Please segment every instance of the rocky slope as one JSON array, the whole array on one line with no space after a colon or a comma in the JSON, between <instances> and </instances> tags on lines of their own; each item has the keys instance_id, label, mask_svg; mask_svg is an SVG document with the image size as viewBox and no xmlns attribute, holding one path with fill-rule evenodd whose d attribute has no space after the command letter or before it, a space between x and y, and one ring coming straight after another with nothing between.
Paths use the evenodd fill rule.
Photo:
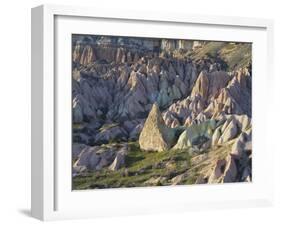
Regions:
<instances>
[{"instance_id":1,"label":"rocky slope","mask_svg":"<svg viewBox=\"0 0 281 226\"><path fill-rule=\"evenodd\" d=\"M246 43L203 42L183 40L148 39L73 35L73 63L72 78L73 116L73 165L74 187L78 189L87 188L159 185L251 181L251 154L252 150L251 139L252 128L251 123L251 45ZM103 179L105 175L113 177L107 182Z\"/></svg>"}]
</instances>

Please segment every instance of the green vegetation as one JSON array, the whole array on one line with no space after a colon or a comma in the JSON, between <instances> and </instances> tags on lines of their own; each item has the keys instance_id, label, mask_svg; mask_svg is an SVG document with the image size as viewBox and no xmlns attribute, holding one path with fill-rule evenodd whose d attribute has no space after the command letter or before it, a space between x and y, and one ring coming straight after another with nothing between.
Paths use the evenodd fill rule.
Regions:
<instances>
[{"instance_id":1,"label":"green vegetation","mask_svg":"<svg viewBox=\"0 0 281 226\"><path fill-rule=\"evenodd\" d=\"M227 66L227 69L230 71L240 68L247 67L251 62L251 54L252 49L251 48L251 44L243 43L220 42L219 42L209 42L203 47L205 48L199 48L193 52L190 56L192 59L196 60L200 60L205 58L214 59L219 59L225 62Z\"/></svg>"},{"instance_id":2,"label":"green vegetation","mask_svg":"<svg viewBox=\"0 0 281 226\"><path fill-rule=\"evenodd\" d=\"M229 43L219 42L209 42L203 47L205 48L198 48L198 49L194 51L194 59L202 59L207 56L211 58L216 58L220 50L228 44Z\"/></svg>"},{"instance_id":3,"label":"green vegetation","mask_svg":"<svg viewBox=\"0 0 281 226\"><path fill-rule=\"evenodd\" d=\"M225 49L224 47L220 52L220 54L225 61L227 62L228 66L230 69L234 69L246 67L251 63L251 45L249 44L237 44L231 51L227 51L226 47Z\"/></svg>"},{"instance_id":4,"label":"green vegetation","mask_svg":"<svg viewBox=\"0 0 281 226\"><path fill-rule=\"evenodd\" d=\"M182 49L176 49L169 53L171 55L175 58L180 59L190 58L196 62L203 60L210 60L213 62L217 62L221 64L223 70L232 71L241 68L245 68L251 64L251 58L252 52L251 43L240 43L230 42L212 41L204 44L202 48L199 47L191 51L186 51ZM163 57L166 55L162 52L161 56Z\"/></svg>"},{"instance_id":5,"label":"green vegetation","mask_svg":"<svg viewBox=\"0 0 281 226\"><path fill-rule=\"evenodd\" d=\"M116 171L112 171L105 169L99 171L89 172L84 175L81 175L73 178L73 189L81 189L104 188L131 187L151 186L152 184L146 182L150 179L162 177L162 180L152 185L159 185L157 186L166 185L170 185L172 178L187 171L190 166L190 155L187 149L177 150L171 150L163 152L147 152L140 150L138 143L134 142L129 143L130 150L125 160L125 167L122 168ZM190 180L185 182L189 184Z\"/></svg>"}]
</instances>

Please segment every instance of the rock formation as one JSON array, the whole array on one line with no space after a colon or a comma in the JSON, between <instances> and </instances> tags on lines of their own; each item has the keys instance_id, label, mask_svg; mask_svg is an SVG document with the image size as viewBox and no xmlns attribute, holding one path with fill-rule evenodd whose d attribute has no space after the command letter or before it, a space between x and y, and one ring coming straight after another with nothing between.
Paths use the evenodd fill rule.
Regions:
<instances>
[{"instance_id":1,"label":"rock formation","mask_svg":"<svg viewBox=\"0 0 281 226\"><path fill-rule=\"evenodd\" d=\"M188 127L185 131L181 133L176 144L173 148L176 149L187 149L193 146L200 145L200 146L207 141L211 139L216 125L216 122L213 120L209 120L197 125L197 124L192 125Z\"/></svg>"},{"instance_id":2,"label":"rock formation","mask_svg":"<svg viewBox=\"0 0 281 226\"><path fill-rule=\"evenodd\" d=\"M251 44L243 43L134 38L84 35L73 35L72 60L72 113L73 127L72 131L73 143L72 157L73 161L73 175L77 178L84 174L94 176L97 182L91 181L87 187L108 187L103 182L117 171L121 174L119 180L109 180L116 186L146 186L197 183L221 183L247 181L252 181L252 107ZM153 154L167 157L152 164L147 158L138 164L144 158ZM142 175L144 179L131 182L125 177ZM145 173L152 172L154 168L162 172L146 178ZM139 169L137 165L148 164Z\"/></svg>"},{"instance_id":3,"label":"rock formation","mask_svg":"<svg viewBox=\"0 0 281 226\"><path fill-rule=\"evenodd\" d=\"M117 170L123 166L124 166L125 162L125 157L128 151L128 146L126 145L109 145L105 146L97 146L91 147L89 146L83 149L78 156L73 166L73 170L75 174L79 170L81 173L81 169L86 170L100 170L107 167L111 170L113 171Z\"/></svg>"},{"instance_id":4,"label":"rock formation","mask_svg":"<svg viewBox=\"0 0 281 226\"><path fill-rule=\"evenodd\" d=\"M161 113L157 104L153 104L152 108L146 120L143 128L141 133L139 137L139 141L140 147L142 150L149 151L161 151L168 150L174 142L175 134L174 130L166 126L164 121L161 115Z\"/></svg>"}]
</instances>

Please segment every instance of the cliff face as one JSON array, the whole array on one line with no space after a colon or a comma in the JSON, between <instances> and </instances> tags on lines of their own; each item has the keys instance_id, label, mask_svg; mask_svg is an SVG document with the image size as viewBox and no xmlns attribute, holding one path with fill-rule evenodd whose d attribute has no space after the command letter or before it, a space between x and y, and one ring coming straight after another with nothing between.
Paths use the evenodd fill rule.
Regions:
<instances>
[{"instance_id":1,"label":"cliff face","mask_svg":"<svg viewBox=\"0 0 281 226\"><path fill-rule=\"evenodd\" d=\"M175 51L179 51L181 50L186 52L203 45L204 42L185 40L159 39L144 39L134 38L112 37L108 37L102 36L99 38L95 38L91 36L82 36L76 35L73 39L73 61L81 64L86 65L92 63L97 59L102 60L109 62L115 61L120 63L121 62L136 62L140 56L154 55L155 52L157 56L160 52L172 53Z\"/></svg>"},{"instance_id":2,"label":"cliff face","mask_svg":"<svg viewBox=\"0 0 281 226\"><path fill-rule=\"evenodd\" d=\"M133 38L73 35L72 59L73 63L72 77L73 117L73 140L75 144L82 144L87 146L87 151L83 152L80 148L74 150L76 163L75 168L78 174L93 165L92 170L99 170L107 167L111 164L110 170L118 170L126 165L125 156L130 154L130 142L136 142L143 151L169 151L189 153L193 157L188 164L201 169L195 172L190 169L181 170L172 178L158 178L156 183L177 184L185 183L188 174L195 176L193 183L213 183L243 181L251 181L251 117L252 113L251 104L252 81L251 62L251 48L248 44L181 40ZM97 162L92 163L87 160L88 156L96 156ZM127 151L119 151L120 147ZM100 157L99 152L103 153Z\"/></svg>"},{"instance_id":3,"label":"cliff face","mask_svg":"<svg viewBox=\"0 0 281 226\"><path fill-rule=\"evenodd\" d=\"M189 51L193 49L196 45L197 44L193 42L195 41L187 40L178 40L166 39L162 39L161 44L161 50L168 51L173 51L183 49L181 50Z\"/></svg>"}]
</instances>

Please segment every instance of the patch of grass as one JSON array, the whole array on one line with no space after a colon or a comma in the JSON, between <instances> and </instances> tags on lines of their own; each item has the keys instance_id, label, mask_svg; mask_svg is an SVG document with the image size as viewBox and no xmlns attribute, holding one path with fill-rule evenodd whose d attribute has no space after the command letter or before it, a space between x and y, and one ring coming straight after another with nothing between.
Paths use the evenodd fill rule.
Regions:
<instances>
[{"instance_id":1,"label":"patch of grass","mask_svg":"<svg viewBox=\"0 0 281 226\"><path fill-rule=\"evenodd\" d=\"M219 53L219 54L223 60L224 59L228 65L229 68L233 70L234 69L240 68L248 66L251 62L251 55L252 50L251 48L251 44L247 44L243 43L244 44L239 44L233 45L231 49L230 50L226 48L222 48ZM227 47L231 44L229 44L225 47Z\"/></svg>"},{"instance_id":2,"label":"patch of grass","mask_svg":"<svg viewBox=\"0 0 281 226\"><path fill-rule=\"evenodd\" d=\"M160 152L146 152L141 150L137 142L128 143L130 149L125 161L125 167L122 168L116 171L111 171L104 169L99 171L89 172L83 176L78 176L73 178L73 189L77 190L82 189L104 188L108 188L144 186L150 186L144 183L152 178L163 177L168 178L163 183L159 183L155 185L166 185L170 184L170 180L171 178L184 172L190 167L190 156L188 150L172 150Z\"/></svg>"},{"instance_id":3,"label":"patch of grass","mask_svg":"<svg viewBox=\"0 0 281 226\"><path fill-rule=\"evenodd\" d=\"M208 42L203 48L199 48L196 50L190 55L192 59L197 60L203 59L204 58L215 59L219 59L225 62L227 66L227 69L230 71L240 68L247 67L251 62L252 51L251 44L245 43L241 43L221 42Z\"/></svg>"},{"instance_id":4,"label":"patch of grass","mask_svg":"<svg viewBox=\"0 0 281 226\"><path fill-rule=\"evenodd\" d=\"M193 52L195 53L192 54L192 58L198 60L198 59L202 59L207 56L211 57L215 57L219 54L217 53L227 44L224 42L208 42L203 48L199 48Z\"/></svg>"},{"instance_id":5,"label":"patch of grass","mask_svg":"<svg viewBox=\"0 0 281 226\"><path fill-rule=\"evenodd\" d=\"M73 178L73 189L78 190L83 189L106 188L138 187L151 186L153 185L145 182L153 178L153 179L162 178L161 182L156 182L153 186L171 185L172 183L171 179L178 175L185 173L187 176L178 184L194 184L199 176L204 175L208 175L217 160L226 158L226 157L230 152L232 143L227 143L220 146L213 147L205 153L195 154L190 154L189 149L182 149L159 152L150 152L142 151L137 142L132 142L128 143L130 148L125 160L125 166L117 171L111 171L107 169L103 169L99 171L88 172L88 173ZM201 157L198 155L204 155L206 156L199 161L191 161L192 158Z\"/></svg>"}]
</instances>

